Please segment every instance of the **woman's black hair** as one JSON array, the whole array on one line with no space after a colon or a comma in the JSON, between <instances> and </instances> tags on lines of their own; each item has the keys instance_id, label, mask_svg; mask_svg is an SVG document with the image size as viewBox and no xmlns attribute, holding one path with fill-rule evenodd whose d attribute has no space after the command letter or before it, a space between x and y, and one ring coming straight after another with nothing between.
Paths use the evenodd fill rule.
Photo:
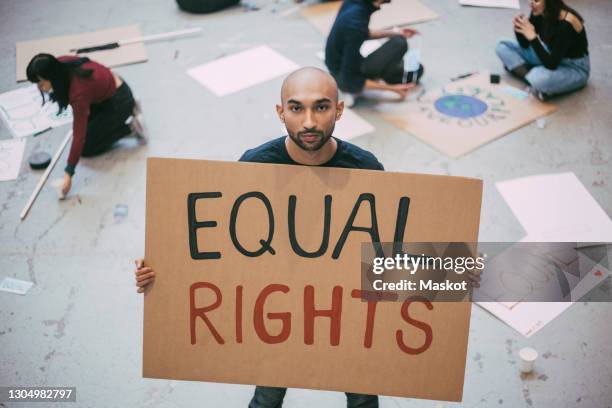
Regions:
<instances>
[{"instance_id":1,"label":"woman's black hair","mask_svg":"<svg viewBox=\"0 0 612 408\"><path fill-rule=\"evenodd\" d=\"M570 13L574 15L583 23L584 21L583 17L575 10L564 2L564 0L545 0L545 8L543 16L545 23L545 27L543 35L543 39L547 40L546 39L551 36L554 29L560 22L559 18L561 11L565 11Z\"/></svg>"},{"instance_id":2,"label":"woman's black hair","mask_svg":"<svg viewBox=\"0 0 612 408\"><path fill-rule=\"evenodd\" d=\"M69 93L71 80L74 75L84 78L91 77L93 70L89 69L85 69L80 66L89 61L89 59L85 57L65 62L60 61L51 54L40 53L32 58L27 67L26 72L28 80L33 83L38 83L41 79L50 81L53 91L50 96L52 101L58 102L60 114L69 105ZM43 104L45 99L43 94Z\"/></svg>"}]
</instances>

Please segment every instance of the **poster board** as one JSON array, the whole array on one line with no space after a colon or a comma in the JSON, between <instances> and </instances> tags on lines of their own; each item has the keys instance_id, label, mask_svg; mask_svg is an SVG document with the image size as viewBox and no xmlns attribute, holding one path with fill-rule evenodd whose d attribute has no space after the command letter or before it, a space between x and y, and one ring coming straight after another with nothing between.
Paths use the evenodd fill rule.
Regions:
<instances>
[{"instance_id":1,"label":"poster board","mask_svg":"<svg viewBox=\"0 0 612 408\"><path fill-rule=\"evenodd\" d=\"M192 78L218 96L225 96L248 88L286 74L298 69L299 66L267 45L261 45L191 68L187 72Z\"/></svg>"},{"instance_id":2,"label":"poster board","mask_svg":"<svg viewBox=\"0 0 612 408\"><path fill-rule=\"evenodd\" d=\"M418 0L401 0L385 4L377 11L372 14L369 27L372 30L377 30L419 23L435 19L439 17L435 12ZM330 31L342 2L340 1L326 2L302 8L301 13L315 28L326 36Z\"/></svg>"},{"instance_id":3,"label":"poster board","mask_svg":"<svg viewBox=\"0 0 612 408\"><path fill-rule=\"evenodd\" d=\"M397 127L410 133L446 155L455 158L466 154L483 145L553 112L557 108L553 104L541 102L532 96L503 82L499 84L490 84L489 73L484 72L464 79L449 83L440 89L425 93L393 110L382 114L383 118Z\"/></svg>"},{"instance_id":4,"label":"poster board","mask_svg":"<svg viewBox=\"0 0 612 408\"><path fill-rule=\"evenodd\" d=\"M424 241L477 241L482 189L481 180L442 176L406 174L363 170L267 164L148 158L147 167L145 264L156 270L156 280L145 294L143 364L144 377L319 389L459 401L462 394L471 303L435 303L430 310L423 302L410 305L410 316L431 326L433 336L428 346L425 331L409 325L401 316L402 302L378 302L370 347L365 347L367 302L353 297L353 289L360 289L360 245L371 236L363 231L352 231L335 259L332 255L361 193L371 193L375 198L375 210L381 240L393 240L399 199L409 195L410 202L404 237ZM289 242L288 199L296 195L294 230L301 248L314 252L322 243L324 195L332 195L328 248L318 257L297 256ZM330 309L333 291L341 287L341 312L335 345L329 317L317 316L311 329L306 328L305 305L310 285L316 309ZM230 236L233 229L239 245L254 253L271 230L263 198L239 199L248 192L259 192L267 198L275 222L270 243L275 255L266 249L258 256L243 256ZM367 203L357 210L354 225L365 225L372 217ZM272 292L257 309L257 299L270 284L286 285L286 292ZM411 347L423 349L412 355L399 349L397 335ZM196 313L209 307L207 322ZM291 312L290 330L283 322ZM200 228L190 234L195 221Z\"/></svg>"},{"instance_id":5,"label":"poster board","mask_svg":"<svg viewBox=\"0 0 612 408\"><path fill-rule=\"evenodd\" d=\"M353 110L349 108L344 108L342 116L336 123L333 135L342 140L351 140L364 135L374 132L375 128L369 122L364 119Z\"/></svg>"},{"instance_id":6,"label":"poster board","mask_svg":"<svg viewBox=\"0 0 612 408\"><path fill-rule=\"evenodd\" d=\"M26 68L32 57L39 53L47 53L57 56L75 54L69 50L105 44L142 36L138 24L96 31L20 42L16 43L16 78L18 82L26 80ZM113 67L147 61L147 54L143 43L133 43L113 49L94 52L90 54L79 54L87 57L108 67Z\"/></svg>"},{"instance_id":7,"label":"poster board","mask_svg":"<svg viewBox=\"0 0 612 408\"><path fill-rule=\"evenodd\" d=\"M0 94L0 118L6 125L14 137L23 137L36 134L61 125L72 123L73 119L72 114L72 109L70 105L59 114L59 105L55 102L48 100L43 104L43 97L35 84L21 88Z\"/></svg>"}]
</instances>

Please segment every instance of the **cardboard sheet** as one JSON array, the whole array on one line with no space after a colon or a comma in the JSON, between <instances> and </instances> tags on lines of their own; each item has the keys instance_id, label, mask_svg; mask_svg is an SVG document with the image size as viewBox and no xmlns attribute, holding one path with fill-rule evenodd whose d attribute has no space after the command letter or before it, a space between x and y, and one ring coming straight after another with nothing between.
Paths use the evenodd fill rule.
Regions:
<instances>
[{"instance_id":1,"label":"cardboard sheet","mask_svg":"<svg viewBox=\"0 0 612 408\"><path fill-rule=\"evenodd\" d=\"M69 106L59 115L59 106L55 103L47 100L43 106L42 95L35 84L4 93L0 94L0 118L6 125L14 137L23 137L39 133L54 127L60 126L72 122L72 108Z\"/></svg>"},{"instance_id":2,"label":"cardboard sheet","mask_svg":"<svg viewBox=\"0 0 612 408\"><path fill-rule=\"evenodd\" d=\"M376 30L418 23L436 19L438 16L435 12L418 0L403 0L399 1L394 1L388 4L384 4L381 9L372 14L369 27L372 30ZM302 15L321 32L326 35L329 33L342 2L339 1L318 4L306 7L301 10Z\"/></svg>"},{"instance_id":3,"label":"cardboard sheet","mask_svg":"<svg viewBox=\"0 0 612 408\"><path fill-rule=\"evenodd\" d=\"M256 47L228 56L213 61L188 70L189 75L218 96L224 96L247 88L293 71L300 67L293 62L266 45Z\"/></svg>"},{"instance_id":4,"label":"cardboard sheet","mask_svg":"<svg viewBox=\"0 0 612 408\"><path fill-rule=\"evenodd\" d=\"M556 110L555 105L540 102L535 98L505 84L490 84L489 73L481 73L462 80L451 82L442 88L424 94L399 106L393 110L382 113L383 117L392 124L410 133L446 155L455 158L470 152L477 148ZM518 93L508 92L508 88L515 89Z\"/></svg>"},{"instance_id":5,"label":"cardboard sheet","mask_svg":"<svg viewBox=\"0 0 612 408\"><path fill-rule=\"evenodd\" d=\"M333 135L342 140L350 140L374 131L374 127L352 110L346 107L340 120L336 122L335 129Z\"/></svg>"},{"instance_id":6,"label":"cardboard sheet","mask_svg":"<svg viewBox=\"0 0 612 408\"><path fill-rule=\"evenodd\" d=\"M378 302L370 338L366 327L368 303L354 297L361 284L361 243L371 241L371 234L354 230L343 240L346 225L367 226L377 225L381 241L392 241L398 229L413 241L477 241L483 182L474 179L322 167L150 158L147 163L145 264L156 270L156 282L145 292L143 374L148 377L319 389L459 401L462 397L471 303L436 302L431 308L419 300L406 306L411 318L420 321L420 329L402 318L402 302ZM397 227L398 204L403 196L410 198L405 227ZM328 239L324 238L324 196L331 195ZM334 311L312 318L312 309ZM410 347L410 353L399 347L400 340ZM376 203L360 201L359 197L372 197ZM295 210L290 209L291 196L295 196Z\"/></svg>"},{"instance_id":7,"label":"cardboard sheet","mask_svg":"<svg viewBox=\"0 0 612 408\"><path fill-rule=\"evenodd\" d=\"M32 57L39 53L49 53L56 56L75 54L69 50L115 42L141 36L143 36L137 24L97 31L20 42L16 43L16 81L26 81L26 68ZM147 61L146 49L142 43L134 43L114 49L94 52L90 54L81 54L106 66L113 67Z\"/></svg>"},{"instance_id":8,"label":"cardboard sheet","mask_svg":"<svg viewBox=\"0 0 612 408\"><path fill-rule=\"evenodd\" d=\"M24 153L25 145L25 139L12 139L8 140L0 140L0 181L14 180L18 177Z\"/></svg>"},{"instance_id":9,"label":"cardboard sheet","mask_svg":"<svg viewBox=\"0 0 612 408\"><path fill-rule=\"evenodd\" d=\"M491 8L499 8L520 9L519 0L459 0L459 4L463 6L469 6Z\"/></svg>"}]
</instances>

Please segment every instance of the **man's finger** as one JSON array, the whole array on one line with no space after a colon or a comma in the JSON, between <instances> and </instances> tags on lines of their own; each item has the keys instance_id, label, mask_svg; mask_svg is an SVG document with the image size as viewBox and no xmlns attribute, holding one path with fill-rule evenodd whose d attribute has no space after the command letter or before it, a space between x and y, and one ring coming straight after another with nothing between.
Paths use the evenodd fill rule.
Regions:
<instances>
[{"instance_id":1,"label":"man's finger","mask_svg":"<svg viewBox=\"0 0 612 408\"><path fill-rule=\"evenodd\" d=\"M150 278L143 281L137 282L136 281L136 286L140 287L144 287L146 286L153 281L154 278Z\"/></svg>"},{"instance_id":2,"label":"man's finger","mask_svg":"<svg viewBox=\"0 0 612 408\"><path fill-rule=\"evenodd\" d=\"M147 279L151 278L155 276L155 273L151 271L151 272L144 274L136 276L136 281L138 282L143 281Z\"/></svg>"},{"instance_id":3,"label":"man's finger","mask_svg":"<svg viewBox=\"0 0 612 408\"><path fill-rule=\"evenodd\" d=\"M152 268L148 267L144 267L144 268L137 269L135 272L135 275L138 276L151 272L152 272Z\"/></svg>"},{"instance_id":4,"label":"man's finger","mask_svg":"<svg viewBox=\"0 0 612 408\"><path fill-rule=\"evenodd\" d=\"M144 265L144 259L140 258L139 258L135 260L136 267L138 268L142 268Z\"/></svg>"}]
</instances>

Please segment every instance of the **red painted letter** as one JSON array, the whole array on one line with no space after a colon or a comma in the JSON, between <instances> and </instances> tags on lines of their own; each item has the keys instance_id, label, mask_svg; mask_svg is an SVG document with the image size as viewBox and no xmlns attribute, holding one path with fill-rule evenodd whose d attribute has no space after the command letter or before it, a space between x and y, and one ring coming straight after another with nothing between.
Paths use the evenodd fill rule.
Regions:
<instances>
[{"instance_id":1,"label":"red painted letter","mask_svg":"<svg viewBox=\"0 0 612 408\"><path fill-rule=\"evenodd\" d=\"M373 332L375 317L377 301L372 301L368 300L367 303L368 304L366 320L366 326L364 338L364 348L371 348L372 344ZM351 292L351 296L358 299L362 298L363 292L356 289Z\"/></svg>"},{"instance_id":2,"label":"red painted letter","mask_svg":"<svg viewBox=\"0 0 612 408\"><path fill-rule=\"evenodd\" d=\"M402 330L397 330L396 334L396 338L398 345L402 351L412 355L416 355L425 352L430 346L433 339L433 333L430 325L423 322L412 319L408 313L408 307L415 302L407 298L402 305L401 310L401 315L406 322L422 330L425 334L425 341L421 347L415 348L410 347L404 344L402 337ZM416 302L424 303L429 310L433 310L433 306L428 300L420 300Z\"/></svg>"},{"instance_id":3,"label":"red painted letter","mask_svg":"<svg viewBox=\"0 0 612 408\"><path fill-rule=\"evenodd\" d=\"M237 343L242 343L242 316L243 290L243 286L240 285L236 287L236 315L235 321L236 339Z\"/></svg>"},{"instance_id":4,"label":"red painted letter","mask_svg":"<svg viewBox=\"0 0 612 408\"><path fill-rule=\"evenodd\" d=\"M304 292L304 343L310 345L314 343L314 318L318 316L327 317L331 318L330 327L330 344L334 346L338 345L340 340L341 317L342 307L342 289L339 285L334 287L332 293L332 308L328 310L316 310L314 307L314 287L309 285L305 287Z\"/></svg>"},{"instance_id":5,"label":"red painted letter","mask_svg":"<svg viewBox=\"0 0 612 408\"><path fill-rule=\"evenodd\" d=\"M222 295L218 287L208 282L196 282L190 286L190 325L191 343L192 345L196 343L196 335L195 322L197 317L200 317L208 327L215 339L220 344L225 344L223 339L214 327L206 315L206 313L217 308L222 303ZM216 298L215 302L211 305L200 308L195 308L195 291L200 288L207 288L212 290L215 292Z\"/></svg>"},{"instance_id":6,"label":"red painted letter","mask_svg":"<svg viewBox=\"0 0 612 408\"><path fill-rule=\"evenodd\" d=\"M277 313L269 313L266 315L268 319L278 319L282 321L282 328L280 333L275 336L270 335L266 329L264 324L263 311L264 304L267 298L271 293L279 291L285 293L289 292L289 286L278 284L270 284L264 288L258 297L255 303L253 316L254 322L254 327L257 334L261 340L268 344L274 344L283 342L289 337L291 328L291 312Z\"/></svg>"}]
</instances>

